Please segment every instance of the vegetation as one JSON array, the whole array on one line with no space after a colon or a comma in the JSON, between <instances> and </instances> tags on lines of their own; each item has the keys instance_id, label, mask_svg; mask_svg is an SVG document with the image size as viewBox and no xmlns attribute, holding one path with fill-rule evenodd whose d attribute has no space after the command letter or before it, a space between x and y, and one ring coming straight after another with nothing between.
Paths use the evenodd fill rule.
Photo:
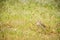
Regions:
<instances>
[{"instance_id":1,"label":"vegetation","mask_svg":"<svg viewBox=\"0 0 60 40\"><path fill-rule=\"evenodd\" d=\"M60 40L60 0L0 0L0 40Z\"/></svg>"}]
</instances>

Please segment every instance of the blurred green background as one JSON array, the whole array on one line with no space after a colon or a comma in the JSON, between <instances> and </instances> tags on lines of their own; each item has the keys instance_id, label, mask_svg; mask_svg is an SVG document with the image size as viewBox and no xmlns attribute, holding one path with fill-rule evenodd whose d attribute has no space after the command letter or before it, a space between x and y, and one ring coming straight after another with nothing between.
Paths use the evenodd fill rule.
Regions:
<instances>
[{"instance_id":1,"label":"blurred green background","mask_svg":"<svg viewBox=\"0 0 60 40\"><path fill-rule=\"evenodd\" d=\"M0 40L60 40L60 0L0 0Z\"/></svg>"}]
</instances>

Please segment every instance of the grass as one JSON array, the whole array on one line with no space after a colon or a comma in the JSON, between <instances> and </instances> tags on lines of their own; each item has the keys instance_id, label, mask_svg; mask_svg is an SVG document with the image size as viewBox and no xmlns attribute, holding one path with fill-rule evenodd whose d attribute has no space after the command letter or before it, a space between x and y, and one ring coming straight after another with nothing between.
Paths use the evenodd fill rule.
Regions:
<instances>
[{"instance_id":1,"label":"grass","mask_svg":"<svg viewBox=\"0 0 60 40\"><path fill-rule=\"evenodd\" d=\"M0 10L1 8L0 13L0 40L60 40L59 37L60 39L60 17L59 13L60 15L60 10L57 8L58 6L57 4L57 7L54 5L56 4L54 0L53 1L51 0L49 3L47 0L44 1L44 0L41 2L42 1L40 0L40 2L38 1L30 0L32 1L28 0L30 1L27 0L26 2L22 0L23 1L19 0L9 0L5 1L2 1L0 4L1 5ZM45 1L47 2L46 4ZM5 5L2 5L3 4Z\"/></svg>"}]
</instances>

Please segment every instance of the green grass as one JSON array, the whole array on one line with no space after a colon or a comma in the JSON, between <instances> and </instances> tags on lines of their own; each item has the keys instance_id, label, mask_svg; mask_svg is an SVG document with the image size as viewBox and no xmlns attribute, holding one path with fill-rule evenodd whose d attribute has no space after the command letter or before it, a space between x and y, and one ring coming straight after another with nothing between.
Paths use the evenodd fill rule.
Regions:
<instances>
[{"instance_id":1,"label":"green grass","mask_svg":"<svg viewBox=\"0 0 60 40\"><path fill-rule=\"evenodd\" d=\"M26 0L28 1L24 0L26 1L20 0L4 0L6 1L2 0L4 1L1 0L0 3L1 1L0 6L0 40L60 40L59 37L60 39L60 8L58 7L59 3L56 3L59 1L49 0L48 0L43 1L45 0L40 1L42 0L38 1L34 0L28 0L30 1Z\"/></svg>"}]
</instances>

